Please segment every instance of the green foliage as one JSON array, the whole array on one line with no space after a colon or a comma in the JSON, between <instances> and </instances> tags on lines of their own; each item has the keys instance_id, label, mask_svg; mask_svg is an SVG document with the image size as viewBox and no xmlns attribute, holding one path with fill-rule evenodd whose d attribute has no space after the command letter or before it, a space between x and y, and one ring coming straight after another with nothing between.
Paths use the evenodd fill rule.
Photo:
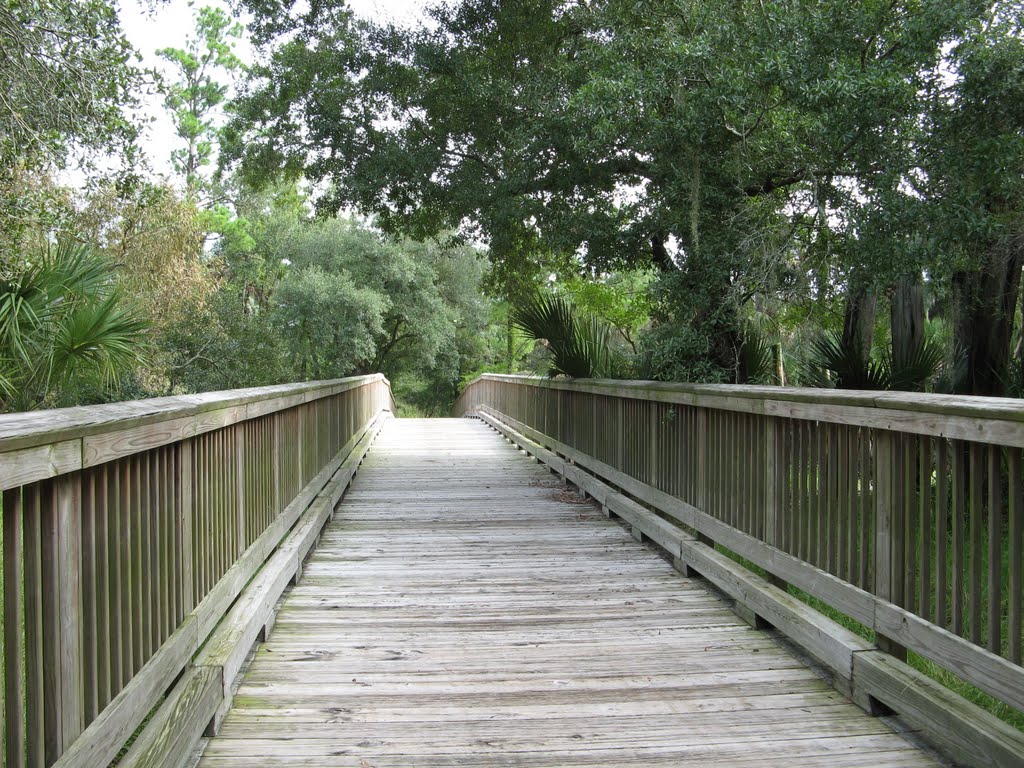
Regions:
<instances>
[{"instance_id":1,"label":"green foliage","mask_svg":"<svg viewBox=\"0 0 1024 768\"><path fill-rule=\"evenodd\" d=\"M557 287L571 298L574 306L582 311L593 315L612 327L635 355L637 348L636 343L639 336L649 324L653 306L650 296L650 286L657 276L652 269L618 271L593 279L577 276L559 282Z\"/></svg>"},{"instance_id":2,"label":"green foliage","mask_svg":"<svg viewBox=\"0 0 1024 768\"><path fill-rule=\"evenodd\" d=\"M776 382L775 363L775 346L768 335L760 331L748 323L744 328L742 346L739 358L741 374L741 383L768 385Z\"/></svg>"},{"instance_id":3,"label":"green foliage","mask_svg":"<svg viewBox=\"0 0 1024 768\"><path fill-rule=\"evenodd\" d=\"M805 380L810 386L865 390L884 390L889 388L889 375L884 365L863 352L856 342L844 343L842 337L837 334L826 333L819 336L811 342L808 359L804 373Z\"/></svg>"},{"instance_id":4,"label":"green foliage","mask_svg":"<svg viewBox=\"0 0 1024 768\"><path fill-rule=\"evenodd\" d=\"M923 258L905 178L915 170L924 93L950 42L985 19L988 4L970 0L915 5L815 3L600 2L579 4L477 0L431 7L432 27L410 30L354 24L339 3L319 3L306 13L288 13L291 2L249 2L271 53L239 107L233 154L252 175L303 171L323 185L325 210L349 203L378 216L381 227L418 236L459 227L465 236L486 239L503 296L518 274L531 280L546 270L564 274L580 262L592 273L656 264L676 297L668 311L653 311L655 325L682 328L671 359L651 348L658 375L692 371L704 377L733 378L742 346L739 309L756 293L782 295L797 274L822 295L836 290L853 262L906 266Z\"/></svg>"},{"instance_id":5,"label":"green foliage","mask_svg":"<svg viewBox=\"0 0 1024 768\"><path fill-rule=\"evenodd\" d=\"M32 258L21 263L10 279L0 282L0 407L4 410L22 410L67 404L99 394L143 362L146 323L125 300L115 281L116 265L80 243L65 237L54 244L46 243Z\"/></svg>"},{"instance_id":6,"label":"green foliage","mask_svg":"<svg viewBox=\"0 0 1024 768\"><path fill-rule=\"evenodd\" d=\"M31 165L37 162L63 164L70 144L96 149L127 149L135 139L136 129L124 116L122 108L136 103L135 90L141 83L141 72L131 64L132 49L120 29L114 4L106 0L7 0L0 9L0 94L0 165L6 170L16 165Z\"/></svg>"},{"instance_id":7,"label":"green foliage","mask_svg":"<svg viewBox=\"0 0 1024 768\"><path fill-rule=\"evenodd\" d=\"M565 298L537 293L533 298L513 306L511 312L512 322L533 339L544 342L550 355L547 375L551 377L564 376L571 378L627 378L629 362L611 346L611 328L592 315L583 317Z\"/></svg>"},{"instance_id":8,"label":"green foliage","mask_svg":"<svg viewBox=\"0 0 1024 768\"><path fill-rule=\"evenodd\" d=\"M927 337L903 359L898 359L891 353L886 361L889 380L887 388L898 391L924 391L940 370L944 360L944 350L939 344Z\"/></svg>"},{"instance_id":9,"label":"green foliage","mask_svg":"<svg viewBox=\"0 0 1024 768\"><path fill-rule=\"evenodd\" d=\"M865 390L923 391L939 371L944 357L942 347L931 339L926 338L903 360L895 361L891 353L881 360L872 359L871 355L865 355L855 342L844 343L840 335L825 333L812 340L804 374L806 382L809 386Z\"/></svg>"},{"instance_id":10,"label":"green foliage","mask_svg":"<svg viewBox=\"0 0 1024 768\"><path fill-rule=\"evenodd\" d=\"M325 271L319 264L307 264L291 272L282 282L274 295L278 305L276 315L301 379L337 378L358 369L366 361L372 359L376 351L375 338L385 335L384 315L389 306L388 298L370 288L357 285L347 270Z\"/></svg>"},{"instance_id":11,"label":"green foliage","mask_svg":"<svg viewBox=\"0 0 1024 768\"><path fill-rule=\"evenodd\" d=\"M190 192L194 193L209 182L201 176L201 170L214 160L219 133L215 122L216 110L226 100L229 84L217 81L217 77L230 77L246 67L233 51L234 42L244 33L242 25L234 21L221 9L206 6L198 9L195 16L195 35L188 40L185 48L168 47L158 50L158 55L172 65L178 80L165 86L165 104L172 114L177 134L186 146L172 150L172 160Z\"/></svg>"},{"instance_id":12,"label":"green foliage","mask_svg":"<svg viewBox=\"0 0 1024 768\"><path fill-rule=\"evenodd\" d=\"M709 346L710 340L707 334L686 324L659 323L642 337L637 365L638 378L652 380L703 383L721 383L727 380L727 372L711 360Z\"/></svg>"},{"instance_id":13,"label":"green foliage","mask_svg":"<svg viewBox=\"0 0 1024 768\"><path fill-rule=\"evenodd\" d=\"M186 305L173 323L166 330L160 347L169 360L166 368L167 386L170 391L199 392L286 383L298 380L285 340L273 319L265 313L245 313L240 311L236 295L220 290L208 299Z\"/></svg>"},{"instance_id":14,"label":"green foliage","mask_svg":"<svg viewBox=\"0 0 1024 768\"><path fill-rule=\"evenodd\" d=\"M9 0L0 6L0 278L8 278L18 270L19 255L28 237L40 228L52 227L66 210L67 194L51 183L46 171L66 166L71 159L86 169L102 156L107 167L119 160L131 166L136 160L134 142L139 128L124 115L126 110L138 104L137 94L144 76L132 61L133 50L121 32L114 3L109 0Z\"/></svg>"},{"instance_id":15,"label":"green foliage","mask_svg":"<svg viewBox=\"0 0 1024 768\"><path fill-rule=\"evenodd\" d=\"M321 204L330 211L345 203L376 214L383 229L421 235L451 229L488 242L497 294L514 299L548 272L601 274L628 266L657 266L663 297L650 310L655 338L641 345L653 375L736 379L748 364L741 309L754 297L822 308L837 302L856 275L864 272L880 295L900 276L927 271L934 283L966 286L958 337L969 353L971 389L993 388L1008 355L1007 307L1017 295L1020 250L1004 253L1019 234L1022 78L1021 9L1016 2L973 0L895 4L804 3L602 2L579 4L477 0L432 7L430 28L404 29L357 24L340 3L321 3L300 12L285 0L251 0L257 26L271 53L267 65L256 71L232 127L233 155L252 176L305 172L326 191Z\"/></svg>"}]
</instances>

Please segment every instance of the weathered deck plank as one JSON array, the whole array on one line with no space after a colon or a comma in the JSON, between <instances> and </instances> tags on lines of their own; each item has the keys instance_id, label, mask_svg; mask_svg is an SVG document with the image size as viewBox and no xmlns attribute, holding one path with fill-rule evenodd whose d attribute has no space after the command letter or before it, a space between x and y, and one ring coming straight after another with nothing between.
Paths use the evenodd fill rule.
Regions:
<instances>
[{"instance_id":1,"label":"weathered deck plank","mask_svg":"<svg viewBox=\"0 0 1024 768\"><path fill-rule=\"evenodd\" d=\"M261 765L373 768L420 766L667 766L693 762L717 765L925 766L934 764L879 720L870 718L840 696L767 635L744 625L720 600L684 578L589 505L566 503L559 483L478 422L463 420L396 420L383 430L297 586L285 600L269 642L260 647L218 736L207 744L200 768Z\"/></svg>"}]
</instances>

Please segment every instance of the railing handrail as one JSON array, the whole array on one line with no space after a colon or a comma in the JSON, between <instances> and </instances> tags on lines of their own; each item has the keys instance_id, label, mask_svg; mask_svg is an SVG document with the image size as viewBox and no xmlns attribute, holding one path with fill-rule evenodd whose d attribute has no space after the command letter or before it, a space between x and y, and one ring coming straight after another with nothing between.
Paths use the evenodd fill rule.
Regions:
<instances>
[{"instance_id":1,"label":"railing handrail","mask_svg":"<svg viewBox=\"0 0 1024 768\"><path fill-rule=\"evenodd\" d=\"M303 396L303 399L280 404L276 410L334 394L373 381L388 381L384 375L378 374L323 380L160 397L93 405L0 414L0 452L58 442L68 439L123 429L129 426L158 423L172 419L201 414L220 409Z\"/></svg>"},{"instance_id":2,"label":"railing handrail","mask_svg":"<svg viewBox=\"0 0 1024 768\"><path fill-rule=\"evenodd\" d=\"M639 380L583 379L554 379L522 374L502 374L484 373L465 386L466 392L478 381L506 381L585 393L706 407L747 413L861 426L957 439L993 442L1009 446L1024 447L1024 399L942 394L724 384L696 384Z\"/></svg>"},{"instance_id":3,"label":"railing handrail","mask_svg":"<svg viewBox=\"0 0 1024 768\"><path fill-rule=\"evenodd\" d=\"M389 381L380 373L366 376L0 416L0 485L3 515L3 575L0 665L3 670L0 764L37 767L108 765L165 693L168 698L122 764L155 765L171 758L162 726L181 727L191 745L229 696L238 664L268 621L279 592L301 572L303 562L374 437L395 407ZM181 695L187 701L188 717L172 716Z\"/></svg>"},{"instance_id":4,"label":"railing handrail","mask_svg":"<svg viewBox=\"0 0 1024 768\"><path fill-rule=\"evenodd\" d=\"M912 651L1013 708L1024 710L1024 401L1003 398L610 380L548 379L528 375L484 374L466 386L453 413L474 413L553 467L633 526L635 534L655 541L688 571L699 572L742 603L746 588L709 559L719 545L769 576L763 587L782 587L762 600L772 617L795 600L783 590L792 586L874 632L874 644L852 635L840 641L813 619L794 620L786 631L835 673L838 687L872 709L874 697L909 718L969 763L1019 765L1024 756L1024 736L899 661ZM950 730L950 724L964 724L965 736Z\"/></svg>"},{"instance_id":5,"label":"railing handrail","mask_svg":"<svg viewBox=\"0 0 1024 768\"><path fill-rule=\"evenodd\" d=\"M14 413L0 415L0 490L74 471L173 442L379 381L391 385L382 373L355 377L164 397L97 405ZM153 428L169 422L176 422L162 431Z\"/></svg>"}]
</instances>

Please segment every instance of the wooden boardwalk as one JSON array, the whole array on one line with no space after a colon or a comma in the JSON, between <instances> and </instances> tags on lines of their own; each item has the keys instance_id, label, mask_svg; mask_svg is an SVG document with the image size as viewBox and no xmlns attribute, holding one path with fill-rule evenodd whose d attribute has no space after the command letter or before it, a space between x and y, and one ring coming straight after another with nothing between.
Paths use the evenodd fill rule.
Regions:
<instances>
[{"instance_id":1,"label":"wooden boardwalk","mask_svg":"<svg viewBox=\"0 0 1024 768\"><path fill-rule=\"evenodd\" d=\"M672 766L691 763L738 766L922 766L934 763L877 719L871 719L833 690L767 634L751 629L697 582L681 578L669 565L589 504L570 503L556 480L476 420L392 420L383 430L308 565L302 583L287 594L268 642L260 646L218 736L208 742L199 766L330 766L362 768L425 766Z\"/></svg>"}]
</instances>

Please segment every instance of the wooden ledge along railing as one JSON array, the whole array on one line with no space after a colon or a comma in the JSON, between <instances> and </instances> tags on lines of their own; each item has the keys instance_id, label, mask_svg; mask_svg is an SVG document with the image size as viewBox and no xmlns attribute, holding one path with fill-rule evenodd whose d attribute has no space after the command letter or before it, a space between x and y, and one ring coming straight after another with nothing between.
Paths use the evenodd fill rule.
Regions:
<instances>
[{"instance_id":1,"label":"wooden ledge along railing","mask_svg":"<svg viewBox=\"0 0 1024 768\"><path fill-rule=\"evenodd\" d=\"M206 728L216 728L231 698L231 683L254 641L272 621L276 598L294 578L393 403L388 381L380 374L346 379L0 416L0 488L3 492L2 748L5 766L106 767L135 736L120 765L182 765Z\"/></svg>"},{"instance_id":2,"label":"wooden ledge along railing","mask_svg":"<svg viewBox=\"0 0 1024 768\"><path fill-rule=\"evenodd\" d=\"M1024 552L1024 407L1019 400L911 394L592 380L566 381L488 374L469 384L456 406L456 413L479 416L633 526L634 534L667 549L680 571L698 573L732 596L751 621L769 622L801 645L830 670L837 687L871 712L894 711L957 759L972 765L1024 766L1024 734L904 663L908 650L1016 710L1024 710L1022 647ZM788 584L862 625L858 634L828 619L789 593Z\"/></svg>"}]
</instances>

